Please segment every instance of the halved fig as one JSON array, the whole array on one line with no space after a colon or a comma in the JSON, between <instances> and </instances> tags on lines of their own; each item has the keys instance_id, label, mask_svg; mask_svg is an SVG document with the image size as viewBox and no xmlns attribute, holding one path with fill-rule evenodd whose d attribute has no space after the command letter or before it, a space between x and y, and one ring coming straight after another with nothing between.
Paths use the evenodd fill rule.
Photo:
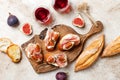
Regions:
<instances>
[{"instance_id":1,"label":"halved fig","mask_svg":"<svg viewBox=\"0 0 120 80\"><path fill-rule=\"evenodd\" d=\"M7 52L7 48L11 45L13 44L10 39L6 38L0 38L0 51L6 53Z\"/></svg>"},{"instance_id":2,"label":"halved fig","mask_svg":"<svg viewBox=\"0 0 120 80\"><path fill-rule=\"evenodd\" d=\"M55 54L51 53L46 53L45 55L44 53L44 58L45 62L52 65L57 66L55 62L56 62L56 59Z\"/></svg>"},{"instance_id":3,"label":"halved fig","mask_svg":"<svg viewBox=\"0 0 120 80\"><path fill-rule=\"evenodd\" d=\"M44 61L49 64L55 66L59 67L58 66L56 63L56 54L51 53L47 53L45 54L44 55Z\"/></svg>"},{"instance_id":4,"label":"halved fig","mask_svg":"<svg viewBox=\"0 0 120 80\"><path fill-rule=\"evenodd\" d=\"M67 66L67 58L66 54L62 53L52 54L54 53L48 53L44 54L45 63L46 61L47 63L61 68Z\"/></svg>"},{"instance_id":5,"label":"halved fig","mask_svg":"<svg viewBox=\"0 0 120 80\"><path fill-rule=\"evenodd\" d=\"M62 53L58 54L57 53L56 62L57 64L60 68L68 66L67 65L67 58L66 54Z\"/></svg>"},{"instance_id":6,"label":"halved fig","mask_svg":"<svg viewBox=\"0 0 120 80\"><path fill-rule=\"evenodd\" d=\"M67 50L71 49L74 45L76 43L72 42L67 42L62 46L64 47L60 49L63 50L61 49Z\"/></svg>"},{"instance_id":7,"label":"halved fig","mask_svg":"<svg viewBox=\"0 0 120 80\"><path fill-rule=\"evenodd\" d=\"M28 23L24 24L21 28L21 31L26 35L31 35L33 31L31 25Z\"/></svg>"},{"instance_id":8,"label":"halved fig","mask_svg":"<svg viewBox=\"0 0 120 80\"><path fill-rule=\"evenodd\" d=\"M31 59L39 63L40 62L41 62L43 58L42 56L43 55L38 52L34 52L32 53L31 54Z\"/></svg>"},{"instance_id":9,"label":"halved fig","mask_svg":"<svg viewBox=\"0 0 120 80\"><path fill-rule=\"evenodd\" d=\"M49 56L47 59L48 64L54 64L55 62L55 56Z\"/></svg>"},{"instance_id":10,"label":"halved fig","mask_svg":"<svg viewBox=\"0 0 120 80\"><path fill-rule=\"evenodd\" d=\"M59 44L58 47L60 50L70 50L72 47L80 44L80 37L78 35L72 34L68 34L66 35L61 39Z\"/></svg>"},{"instance_id":11,"label":"halved fig","mask_svg":"<svg viewBox=\"0 0 120 80\"><path fill-rule=\"evenodd\" d=\"M41 53L41 48L39 44L38 43L34 44L35 43L29 43L25 50L27 54L27 57L34 61L39 63L40 62L43 60L43 55Z\"/></svg>"},{"instance_id":12,"label":"halved fig","mask_svg":"<svg viewBox=\"0 0 120 80\"><path fill-rule=\"evenodd\" d=\"M47 32L45 39L44 38L46 49L49 50L53 50L59 37L59 32L56 32L51 29L50 28Z\"/></svg>"},{"instance_id":13,"label":"halved fig","mask_svg":"<svg viewBox=\"0 0 120 80\"><path fill-rule=\"evenodd\" d=\"M73 19L72 23L73 25L81 28L84 27L85 23L82 17L79 15L79 16Z\"/></svg>"}]
</instances>

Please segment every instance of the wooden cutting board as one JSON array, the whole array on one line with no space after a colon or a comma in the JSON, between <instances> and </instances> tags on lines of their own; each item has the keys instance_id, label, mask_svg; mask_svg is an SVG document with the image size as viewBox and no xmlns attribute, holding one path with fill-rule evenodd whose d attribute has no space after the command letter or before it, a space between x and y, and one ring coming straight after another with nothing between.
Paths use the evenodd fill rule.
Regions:
<instances>
[{"instance_id":1,"label":"wooden cutting board","mask_svg":"<svg viewBox=\"0 0 120 80\"><path fill-rule=\"evenodd\" d=\"M63 53L67 54L68 58L68 63L70 63L74 61L80 54L83 49L85 41L91 36L97 33L102 31L103 29L103 24L99 21L96 22L98 26L94 26L93 24L90 30L87 34L83 34L83 35L78 33L73 29L70 27L66 25L61 24L59 25L54 26L52 29L55 31L61 32L60 33L60 38L58 42L59 44L60 39L65 35L71 33L75 34L80 36L81 40L81 43L77 46L71 49L72 50L65 51L61 51L57 48L57 44L55 50L50 52L53 53L61 53L65 52ZM43 54L48 53L48 52L45 47L43 39L44 39L46 35L47 29L43 30L40 34L41 35L36 35L31 39L25 43L21 46L24 52L25 52L25 49L29 43L39 43L41 46L42 52ZM47 72L58 69L59 68L52 65L50 65L46 63L43 61L43 63L37 63L28 58L28 59L36 72L37 73L42 73Z\"/></svg>"}]
</instances>

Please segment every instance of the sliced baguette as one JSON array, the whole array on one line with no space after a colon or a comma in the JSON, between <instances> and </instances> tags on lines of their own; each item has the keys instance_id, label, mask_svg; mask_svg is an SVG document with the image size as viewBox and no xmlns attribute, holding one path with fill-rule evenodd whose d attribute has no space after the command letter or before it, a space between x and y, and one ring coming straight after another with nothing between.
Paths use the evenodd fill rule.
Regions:
<instances>
[{"instance_id":1,"label":"sliced baguette","mask_svg":"<svg viewBox=\"0 0 120 80\"><path fill-rule=\"evenodd\" d=\"M14 63L16 63L20 62L22 55L21 56L21 51L18 45L14 44L10 46L7 48L7 53L8 55Z\"/></svg>"},{"instance_id":2,"label":"sliced baguette","mask_svg":"<svg viewBox=\"0 0 120 80\"><path fill-rule=\"evenodd\" d=\"M13 44L10 39L6 38L0 38L0 51L6 53L7 52L7 48L11 45Z\"/></svg>"}]
</instances>

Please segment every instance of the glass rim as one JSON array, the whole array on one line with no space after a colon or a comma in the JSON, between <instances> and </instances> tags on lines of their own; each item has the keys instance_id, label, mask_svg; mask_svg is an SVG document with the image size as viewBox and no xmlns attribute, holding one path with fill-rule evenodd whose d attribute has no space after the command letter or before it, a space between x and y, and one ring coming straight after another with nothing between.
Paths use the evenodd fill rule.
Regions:
<instances>
[{"instance_id":1,"label":"glass rim","mask_svg":"<svg viewBox=\"0 0 120 80\"><path fill-rule=\"evenodd\" d=\"M64 12L68 7L69 9L70 3L68 0L67 5L68 6L63 7L65 8L60 9L56 9L54 8L55 0L52 0L52 5L54 9L60 12Z\"/></svg>"},{"instance_id":2,"label":"glass rim","mask_svg":"<svg viewBox=\"0 0 120 80\"><path fill-rule=\"evenodd\" d=\"M43 24L46 22L52 17L51 12L48 8L43 6L43 4L41 7L41 5L37 7L36 7L33 12L35 20L39 21L42 25ZM35 13L38 8L43 8L47 10L48 10L49 14L47 17L48 18L44 21L42 21L36 18Z\"/></svg>"}]
</instances>

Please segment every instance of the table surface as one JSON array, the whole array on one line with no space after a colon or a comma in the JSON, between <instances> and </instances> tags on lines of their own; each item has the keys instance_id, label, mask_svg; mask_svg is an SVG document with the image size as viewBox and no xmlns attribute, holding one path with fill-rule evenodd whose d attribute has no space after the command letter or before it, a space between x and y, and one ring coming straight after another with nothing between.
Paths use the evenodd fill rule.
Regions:
<instances>
[{"instance_id":1,"label":"table surface","mask_svg":"<svg viewBox=\"0 0 120 80\"><path fill-rule=\"evenodd\" d=\"M60 14L55 11L52 6L52 0L0 0L0 38L2 37L6 37L11 39L14 43L20 45L25 42L29 40L31 38L36 34L38 34L46 27L41 25L34 19L34 13L33 15L35 8L36 8L42 5L43 6L48 7L52 14L54 18L54 22L51 26L58 24L65 24L70 26L75 29L78 33L84 34L88 32L91 27L91 24L87 17L83 16L83 17L85 20L86 24L85 28L81 29L73 26L71 22L73 18L77 15L76 12L76 5L77 5L85 1L89 4L90 8L90 14L95 17L94 18L95 20L99 20L103 22L104 28L103 32L93 36L86 42L85 47L96 38L100 35L103 34L105 34L105 40L106 45L116 38L116 37L120 36L120 28L119 30L120 24L120 0L74 0L70 0L73 10L71 13L67 14ZM120 55L115 56L110 58L99 58L95 64L89 68L85 70L75 73L73 69L74 69L75 62L74 62L67 67L65 68L46 73L42 74L36 74L31 65L27 59L24 53L22 55L22 59L20 63L18 64L13 63L6 54L2 53L0 53L0 80L56 80L55 78L55 74L60 71L63 71L68 72L68 76L69 74L68 80L120 80ZM9 12L16 15L19 18L20 24L17 28L12 28L7 25L7 19L9 15ZM22 32L21 34L20 30L19 30L22 25L27 22L31 24L33 28L33 35L29 36L25 36Z\"/></svg>"}]
</instances>

